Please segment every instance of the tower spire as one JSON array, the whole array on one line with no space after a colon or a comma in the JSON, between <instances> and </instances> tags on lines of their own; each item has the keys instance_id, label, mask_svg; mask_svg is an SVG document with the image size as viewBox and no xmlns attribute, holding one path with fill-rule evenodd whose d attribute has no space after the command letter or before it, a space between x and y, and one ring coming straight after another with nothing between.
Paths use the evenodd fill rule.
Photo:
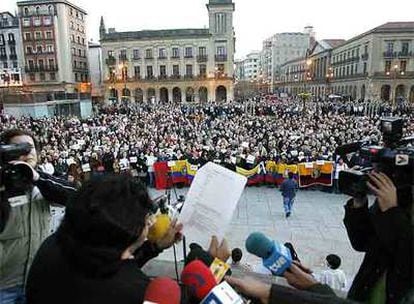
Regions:
<instances>
[{"instance_id":1,"label":"tower spire","mask_svg":"<svg viewBox=\"0 0 414 304\"><path fill-rule=\"evenodd\" d=\"M103 37L104 39L105 33L106 35L106 30L103 16L101 16L99 31L101 40Z\"/></svg>"}]
</instances>

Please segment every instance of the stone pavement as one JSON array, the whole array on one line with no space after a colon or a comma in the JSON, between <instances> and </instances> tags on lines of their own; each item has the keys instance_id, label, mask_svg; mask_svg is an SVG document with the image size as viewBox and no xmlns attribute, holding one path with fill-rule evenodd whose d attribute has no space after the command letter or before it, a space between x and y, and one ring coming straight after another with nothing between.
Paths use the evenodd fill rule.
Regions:
<instances>
[{"instance_id":1,"label":"stone pavement","mask_svg":"<svg viewBox=\"0 0 414 304\"><path fill-rule=\"evenodd\" d=\"M324 264L325 256L333 252L342 258L342 268L345 272L350 282L360 266L363 255L353 250L348 239L343 222L344 211L343 206L347 200L347 196L308 190L300 190L297 196L292 216L286 220L283 209L282 198L278 189L263 187L253 187L245 189L233 217L227 236L231 248L240 247L245 254L244 261L253 264L259 264L260 260L256 257L247 253L243 244L250 233L259 231L273 239L282 242L292 242L303 264L311 268L317 273L325 268ZM173 250L170 249L158 257L159 260L173 260ZM164 192L150 189L151 196L156 197ZM178 259L182 259L182 246L178 244L177 251ZM178 194L185 194L188 189L177 189ZM175 201L175 195L172 193L172 201Z\"/></svg>"}]
</instances>

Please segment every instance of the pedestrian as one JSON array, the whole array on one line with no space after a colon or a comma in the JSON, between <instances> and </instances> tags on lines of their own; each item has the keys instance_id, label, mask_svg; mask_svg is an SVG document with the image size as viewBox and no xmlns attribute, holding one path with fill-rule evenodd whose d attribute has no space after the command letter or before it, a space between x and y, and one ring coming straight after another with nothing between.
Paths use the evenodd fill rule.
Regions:
<instances>
[{"instance_id":1,"label":"pedestrian","mask_svg":"<svg viewBox=\"0 0 414 304\"><path fill-rule=\"evenodd\" d=\"M344 271L338 268L341 266L341 260L339 256L335 254L329 254L326 258L326 265L329 268L321 273L320 282L323 284L329 285L332 289L341 291L345 291L346 285L346 277Z\"/></svg>"},{"instance_id":2,"label":"pedestrian","mask_svg":"<svg viewBox=\"0 0 414 304\"><path fill-rule=\"evenodd\" d=\"M292 209L296 194L298 190L298 183L294 180L294 176L292 172L288 172L288 178L282 183L280 187L280 191L282 192L284 209L286 218L289 218L292 212Z\"/></svg>"}]
</instances>

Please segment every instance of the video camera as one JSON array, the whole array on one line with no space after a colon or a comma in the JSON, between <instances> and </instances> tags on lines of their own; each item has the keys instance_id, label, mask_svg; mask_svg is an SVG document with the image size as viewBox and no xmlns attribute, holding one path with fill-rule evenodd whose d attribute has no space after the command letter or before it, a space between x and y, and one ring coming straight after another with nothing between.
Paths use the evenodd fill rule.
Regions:
<instances>
[{"instance_id":1,"label":"video camera","mask_svg":"<svg viewBox=\"0 0 414 304\"><path fill-rule=\"evenodd\" d=\"M0 191L1 201L5 200L4 194L7 194L7 198L24 194L28 190L32 183L33 177L33 173L31 169L28 165L20 164L11 164L10 162L14 160L18 160L19 157L23 155L27 155L32 149L31 145L27 143L21 144L8 144L6 145L0 144Z\"/></svg>"},{"instance_id":2,"label":"video camera","mask_svg":"<svg viewBox=\"0 0 414 304\"><path fill-rule=\"evenodd\" d=\"M398 190L407 189L414 185L414 148L412 144L414 141L414 137L411 137L402 139L403 134L404 120L397 117L388 117L381 119L380 129L383 137L384 146L372 145L368 142L360 142L348 144L337 148L335 153L345 159L346 154L358 152L363 164L361 168L344 170L339 173L339 188L342 193L355 197L363 197L370 191L366 184L369 179L368 173L373 170L386 174L393 182Z\"/></svg>"}]
</instances>

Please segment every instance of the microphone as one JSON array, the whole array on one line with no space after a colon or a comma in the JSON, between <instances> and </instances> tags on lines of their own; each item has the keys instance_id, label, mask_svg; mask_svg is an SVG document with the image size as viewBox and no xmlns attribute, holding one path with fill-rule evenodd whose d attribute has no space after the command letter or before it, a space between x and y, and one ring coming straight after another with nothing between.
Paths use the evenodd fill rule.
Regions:
<instances>
[{"instance_id":1,"label":"microphone","mask_svg":"<svg viewBox=\"0 0 414 304\"><path fill-rule=\"evenodd\" d=\"M290 252L288 248L279 242L273 241L266 237L263 233L256 232L250 234L246 241L245 245L248 252L259 257L263 258L263 265L272 272L273 275L278 276L282 276L285 271L291 266L292 262L292 257Z\"/></svg>"},{"instance_id":2,"label":"microphone","mask_svg":"<svg viewBox=\"0 0 414 304\"><path fill-rule=\"evenodd\" d=\"M204 298L200 304L243 304L244 302L243 298L235 292L235 290L225 281L213 288L211 292Z\"/></svg>"},{"instance_id":3,"label":"microphone","mask_svg":"<svg viewBox=\"0 0 414 304\"><path fill-rule=\"evenodd\" d=\"M181 298L181 291L179 286L176 281L166 277L159 277L152 280L148 285L145 292L144 300L144 304L180 304Z\"/></svg>"},{"instance_id":4,"label":"microphone","mask_svg":"<svg viewBox=\"0 0 414 304\"><path fill-rule=\"evenodd\" d=\"M209 292L215 287L217 283L215 278L208 267L202 262L198 260L194 260L185 266L181 274L181 280L183 284L189 288L191 295L197 299L197 300L201 300L206 297Z\"/></svg>"}]
</instances>

